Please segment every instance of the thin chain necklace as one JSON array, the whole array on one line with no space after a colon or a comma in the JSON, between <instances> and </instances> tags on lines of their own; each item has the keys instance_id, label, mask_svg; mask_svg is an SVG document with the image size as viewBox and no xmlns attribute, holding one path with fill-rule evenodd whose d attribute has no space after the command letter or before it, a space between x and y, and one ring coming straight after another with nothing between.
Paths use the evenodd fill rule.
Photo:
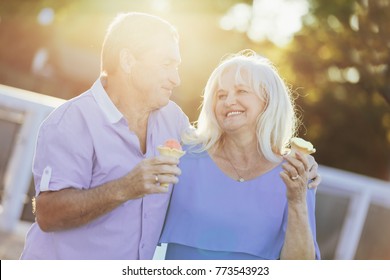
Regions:
<instances>
[{"instance_id":1,"label":"thin chain necklace","mask_svg":"<svg viewBox=\"0 0 390 280\"><path fill-rule=\"evenodd\" d=\"M224 145L222 148L223 153L225 157L233 168L236 173L238 177L237 181L240 182L244 182L245 180L238 172L234 165L233 164L227 156L225 150Z\"/></svg>"}]
</instances>

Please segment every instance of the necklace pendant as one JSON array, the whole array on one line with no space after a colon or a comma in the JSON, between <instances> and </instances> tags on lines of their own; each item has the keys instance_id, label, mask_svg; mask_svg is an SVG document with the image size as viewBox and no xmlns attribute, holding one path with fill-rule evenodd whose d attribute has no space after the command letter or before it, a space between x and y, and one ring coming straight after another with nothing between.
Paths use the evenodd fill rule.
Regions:
<instances>
[{"instance_id":1,"label":"necklace pendant","mask_svg":"<svg viewBox=\"0 0 390 280\"><path fill-rule=\"evenodd\" d=\"M240 182L244 182L245 181L244 178L241 177L237 180Z\"/></svg>"}]
</instances>

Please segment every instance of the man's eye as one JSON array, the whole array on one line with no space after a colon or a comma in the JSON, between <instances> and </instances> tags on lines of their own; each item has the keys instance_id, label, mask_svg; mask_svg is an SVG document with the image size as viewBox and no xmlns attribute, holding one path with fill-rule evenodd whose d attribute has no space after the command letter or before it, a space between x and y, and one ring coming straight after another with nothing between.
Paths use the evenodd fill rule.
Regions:
<instances>
[{"instance_id":1,"label":"man's eye","mask_svg":"<svg viewBox=\"0 0 390 280\"><path fill-rule=\"evenodd\" d=\"M164 68L173 69L178 70L178 66L174 63L164 63L162 64Z\"/></svg>"}]
</instances>

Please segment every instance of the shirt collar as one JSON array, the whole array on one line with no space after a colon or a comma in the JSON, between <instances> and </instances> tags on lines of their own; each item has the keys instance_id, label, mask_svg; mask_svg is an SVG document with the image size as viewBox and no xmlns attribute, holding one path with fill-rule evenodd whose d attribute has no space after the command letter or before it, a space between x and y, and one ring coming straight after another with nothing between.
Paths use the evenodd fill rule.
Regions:
<instances>
[{"instance_id":1,"label":"shirt collar","mask_svg":"<svg viewBox=\"0 0 390 280\"><path fill-rule=\"evenodd\" d=\"M123 116L122 114L117 108L111 100L105 90L100 79L100 78L95 81L95 82L92 87L92 94L94 97L98 105L111 123L117 123Z\"/></svg>"}]
</instances>

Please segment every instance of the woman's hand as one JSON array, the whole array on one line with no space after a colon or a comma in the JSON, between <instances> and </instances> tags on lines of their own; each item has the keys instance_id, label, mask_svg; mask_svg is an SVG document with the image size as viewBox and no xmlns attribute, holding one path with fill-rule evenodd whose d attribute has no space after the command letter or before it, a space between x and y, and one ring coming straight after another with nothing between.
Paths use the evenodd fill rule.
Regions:
<instances>
[{"instance_id":1,"label":"woman's hand","mask_svg":"<svg viewBox=\"0 0 390 280\"><path fill-rule=\"evenodd\" d=\"M309 171L310 167L308 158L307 158L297 151L296 157L289 155L283 156L286 162L282 164L282 168L285 170L280 173L280 175L287 187L287 198L289 202L306 203L306 193L308 186L309 175L310 173Z\"/></svg>"}]
</instances>

